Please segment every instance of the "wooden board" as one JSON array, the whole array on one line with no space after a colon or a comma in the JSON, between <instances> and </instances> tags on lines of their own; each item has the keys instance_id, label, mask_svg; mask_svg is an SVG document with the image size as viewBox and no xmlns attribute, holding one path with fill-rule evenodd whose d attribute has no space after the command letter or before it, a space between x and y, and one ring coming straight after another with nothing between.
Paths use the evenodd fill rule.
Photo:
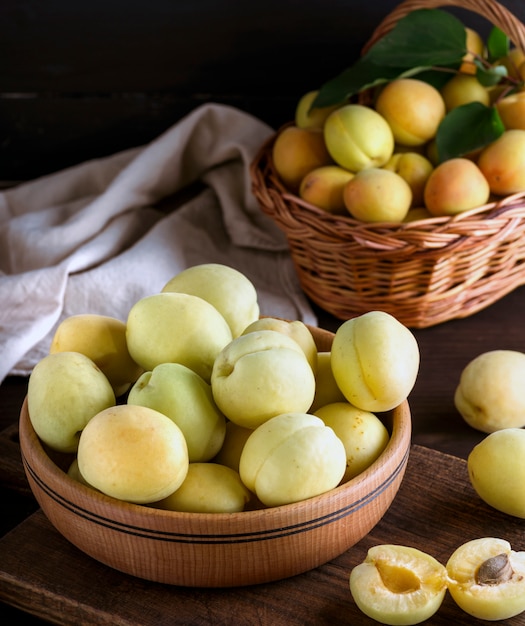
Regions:
<instances>
[{"instance_id":1,"label":"wooden board","mask_svg":"<svg viewBox=\"0 0 525 626\"><path fill-rule=\"evenodd\" d=\"M81 553L58 534L39 510L0 540L0 600L57 624L112 624L141 626L227 624L237 624L321 626L327 624L371 626L376 623L359 612L349 593L348 578L351 568L363 560L369 547L381 543L399 543L425 550L444 563L455 548L467 540L483 536L495 536L507 539L516 550L525 550L524 521L497 512L481 502L469 484L466 461L414 444L402 487L387 514L364 540L333 561L308 573L279 582L250 587L218 590L181 588L143 581L107 568ZM426 624L437 625L471 625L477 621L461 611L447 594L440 611ZM525 615L501 623L516 625L524 623Z\"/></svg>"}]
</instances>

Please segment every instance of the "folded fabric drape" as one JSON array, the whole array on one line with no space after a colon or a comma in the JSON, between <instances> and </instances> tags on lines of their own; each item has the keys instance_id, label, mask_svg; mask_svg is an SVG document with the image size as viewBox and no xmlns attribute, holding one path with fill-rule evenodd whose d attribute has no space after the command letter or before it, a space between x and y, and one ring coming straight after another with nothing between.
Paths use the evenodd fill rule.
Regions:
<instances>
[{"instance_id":1,"label":"folded fabric drape","mask_svg":"<svg viewBox=\"0 0 525 626\"><path fill-rule=\"evenodd\" d=\"M159 291L172 276L186 267L207 262L225 263L241 271L256 285L262 314L302 320L315 326L317 319L298 282L284 233L262 212L252 194L249 166L260 146L273 130L260 120L232 107L211 103L194 110L149 144L90 161L0 192L0 382L9 374L27 375L37 361L47 353L54 329L63 318L78 313L98 313L126 320L129 309L137 299Z\"/></svg>"}]
</instances>

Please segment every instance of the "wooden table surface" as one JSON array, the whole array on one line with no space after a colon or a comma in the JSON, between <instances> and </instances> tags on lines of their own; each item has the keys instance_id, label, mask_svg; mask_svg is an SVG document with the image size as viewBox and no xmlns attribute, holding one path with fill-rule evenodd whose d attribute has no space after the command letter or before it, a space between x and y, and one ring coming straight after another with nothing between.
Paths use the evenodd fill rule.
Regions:
<instances>
[{"instance_id":1,"label":"wooden table surface","mask_svg":"<svg viewBox=\"0 0 525 626\"><path fill-rule=\"evenodd\" d=\"M270 585L226 591L174 589L169 598L181 609L180 620L173 614L173 621L161 621L162 611L153 612L153 604L166 596L166 589L121 575L97 564L71 550L39 511L25 481L17 439L17 420L27 384L24 378L8 378L0 387L0 494L3 503L0 527L0 566L0 590L0 614L6 624L14 623L26 612L62 624L87 623L85 613L73 620L72 605L79 611L79 600L72 595L79 587L71 582L69 591L64 591L62 608L55 596L64 585L64 573L73 567L85 571L85 598L105 597L108 585L114 585L114 601L133 602L134 592L145 603L143 619L136 612L134 619L122 615L111 617L111 608L92 610L89 623L155 624L187 624L191 607L195 606L195 624L231 624L230 604L235 600L244 613L233 621L237 624L265 624L294 623L290 616L290 605L297 603L299 616L309 594L312 598L312 610L324 610L311 590L318 585L329 594L333 605L330 615L310 623L369 623L349 619L356 609L347 591L346 582L350 566L357 563L372 543L396 537L401 541L411 541L444 558L454 541L466 537L476 523L478 506L489 525L478 528L478 532L503 532L519 542L525 522L497 514L485 508L472 492L465 473L465 461L472 447L485 436L467 426L454 408L453 396L461 371L472 358L484 351L495 349L525 350L525 287L521 287L486 309L468 318L453 320L431 328L414 330L421 351L421 366L417 382L409 398L412 412L414 449L407 482L388 515L370 535L340 558L314 572ZM420 527L408 529L412 522L411 498L426 517L432 509L430 499L448 500L450 493L456 499L466 498L468 528L457 522L456 517L466 514L465 510L451 511L450 501L444 504L448 516L419 518ZM471 619L463 622L458 611L447 601L445 610L428 623L476 623ZM26 562L32 571L24 585L18 585L10 568ZM341 322L319 311L319 325L334 331ZM208 602L219 603L222 597L224 603L212 611ZM506 623L524 624L523 615ZM35 617L26 616L27 623L43 623ZM524 543L513 547L525 550Z\"/></svg>"}]
</instances>

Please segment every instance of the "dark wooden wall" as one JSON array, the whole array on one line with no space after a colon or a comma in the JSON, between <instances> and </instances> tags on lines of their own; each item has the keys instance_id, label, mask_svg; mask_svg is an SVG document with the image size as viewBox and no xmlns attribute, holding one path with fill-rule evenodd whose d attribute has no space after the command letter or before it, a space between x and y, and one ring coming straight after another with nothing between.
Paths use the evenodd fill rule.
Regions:
<instances>
[{"instance_id":1,"label":"dark wooden wall","mask_svg":"<svg viewBox=\"0 0 525 626\"><path fill-rule=\"evenodd\" d=\"M24 180L91 158L143 143L153 138L198 105L211 101L231 104L253 114L275 127L290 119L299 96L335 75L354 61L375 26L398 4L397 0L215 0L77 0L1 0L0 5L0 180ZM504 4L521 20L525 20L524 0L504 0ZM485 23L459 11L482 31Z\"/></svg>"}]
</instances>

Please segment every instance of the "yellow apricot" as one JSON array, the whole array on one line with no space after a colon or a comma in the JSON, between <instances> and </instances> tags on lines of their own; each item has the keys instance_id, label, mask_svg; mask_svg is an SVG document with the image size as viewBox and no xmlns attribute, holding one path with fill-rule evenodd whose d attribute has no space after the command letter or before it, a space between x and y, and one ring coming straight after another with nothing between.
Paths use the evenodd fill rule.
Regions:
<instances>
[{"instance_id":1,"label":"yellow apricot","mask_svg":"<svg viewBox=\"0 0 525 626\"><path fill-rule=\"evenodd\" d=\"M506 129L520 129L525 130L525 91L520 91L505 97L496 102L495 106Z\"/></svg>"},{"instance_id":2,"label":"yellow apricot","mask_svg":"<svg viewBox=\"0 0 525 626\"><path fill-rule=\"evenodd\" d=\"M483 205L488 201L490 194L489 184L478 166L470 159L458 157L443 162L434 169L427 182L424 193L425 205L430 213L434 216L453 215Z\"/></svg>"},{"instance_id":3,"label":"yellow apricot","mask_svg":"<svg viewBox=\"0 0 525 626\"><path fill-rule=\"evenodd\" d=\"M119 319L109 316L98 314L85 313L72 315L63 319L57 327L52 339L49 349L50 353L66 352L70 351L82 353L91 359L103 372L112 386L117 397L124 394L139 377L144 370L132 358L129 353L126 337L127 324Z\"/></svg>"},{"instance_id":4,"label":"yellow apricot","mask_svg":"<svg viewBox=\"0 0 525 626\"><path fill-rule=\"evenodd\" d=\"M273 145L272 156L275 169L286 187L292 191L297 191L301 181L306 174L317 167L329 164L332 160L327 150L324 140L323 132L317 129L304 129L293 125L285 128L279 133Z\"/></svg>"},{"instance_id":5,"label":"yellow apricot","mask_svg":"<svg viewBox=\"0 0 525 626\"><path fill-rule=\"evenodd\" d=\"M402 223L405 223L431 218L432 216L426 207L412 207L408 212Z\"/></svg>"},{"instance_id":6,"label":"yellow apricot","mask_svg":"<svg viewBox=\"0 0 525 626\"><path fill-rule=\"evenodd\" d=\"M525 81L525 60L522 62L521 62L518 68L518 70L519 80L524 81ZM523 84L521 87L522 91L523 89Z\"/></svg>"},{"instance_id":7,"label":"yellow apricot","mask_svg":"<svg viewBox=\"0 0 525 626\"><path fill-rule=\"evenodd\" d=\"M347 456L347 466L341 482L345 482L358 475L370 466L383 452L390 439L389 433L385 425L375 413L357 408L347 401L341 401L327 404L317 409L314 414L322 419L325 425L333 429L335 433L343 442Z\"/></svg>"},{"instance_id":8,"label":"yellow apricot","mask_svg":"<svg viewBox=\"0 0 525 626\"><path fill-rule=\"evenodd\" d=\"M506 131L497 139L483 149L478 160L478 166L488 181L491 192L497 195L505 195L525 191L525 130L517 129L512 129Z\"/></svg>"},{"instance_id":9,"label":"yellow apricot","mask_svg":"<svg viewBox=\"0 0 525 626\"><path fill-rule=\"evenodd\" d=\"M388 122L393 132L396 142L403 145L416 146L424 144L435 137L439 125L446 113L445 105L442 95L435 87L421 80L409 78L401 78L388 83L379 94L376 103L375 108Z\"/></svg>"},{"instance_id":10,"label":"yellow apricot","mask_svg":"<svg viewBox=\"0 0 525 626\"><path fill-rule=\"evenodd\" d=\"M345 396L339 388L335 380L331 366L331 352L327 351L322 351L317 354L316 386L314 399L308 413L313 413L318 409L328 404L346 401Z\"/></svg>"},{"instance_id":11,"label":"yellow apricot","mask_svg":"<svg viewBox=\"0 0 525 626\"><path fill-rule=\"evenodd\" d=\"M445 103L447 111L449 111L463 105L473 102L480 102L486 106L490 105L490 96L488 91L479 81L475 75L461 74L456 74L441 88L441 93Z\"/></svg>"},{"instance_id":12,"label":"yellow apricot","mask_svg":"<svg viewBox=\"0 0 525 626\"><path fill-rule=\"evenodd\" d=\"M425 146L425 155L433 165L433 166L437 166L440 162L437 148L437 143L435 138L428 142Z\"/></svg>"},{"instance_id":13,"label":"yellow apricot","mask_svg":"<svg viewBox=\"0 0 525 626\"><path fill-rule=\"evenodd\" d=\"M239 425L231 421L227 421L225 431L225 435L222 446L217 455L213 458L213 462L224 465L238 472L240 456L245 443L253 430Z\"/></svg>"},{"instance_id":14,"label":"yellow apricot","mask_svg":"<svg viewBox=\"0 0 525 626\"><path fill-rule=\"evenodd\" d=\"M320 107L312 108L311 106L318 94L320 90L314 90L306 93L301 97L297 105L295 113L295 125L301 128L315 128L322 129L325 121L329 114L338 108L339 105L335 105L324 107Z\"/></svg>"},{"instance_id":15,"label":"yellow apricot","mask_svg":"<svg viewBox=\"0 0 525 626\"><path fill-rule=\"evenodd\" d=\"M343 195L343 190L346 184L355 174L337 165L327 165L315 169L309 172L303 179L300 184L299 193L300 197L306 201L330 213L344 215L346 212Z\"/></svg>"},{"instance_id":16,"label":"yellow apricot","mask_svg":"<svg viewBox=\"0 0 525 626\"><path fill-rule=\"evenodd\" d=\"M499 60L498 64L505 66L507 70L509 76L516 79L521 79L520 73L519 69L521 65L525 60L525 53L518 48L512 48L507 55Z\"/></svg>"},{"instance_id":17,"label":"yellow apricot","mask_svg":"<svg viewBox=\"0 0 525 626\"><path fill-rule=\"evenodd\" d=\"M525 479L525 430L521 427L506 427L490 433L477 444L471 451L467 460L467 464L470 482L480 498L490 506L506 514L525 519L525 501L524 492L522 487Z\"/></svg>"},{"instance_id":18,"label":"yellow apricot","mask_svg":"<svg viewBox=\"0 0 525 626\"><path fill-rule=\"evenodd\" d=\"M358 104L350 104L341 107L335 111L327 118L324 128L324 135L327 148L333 159L337 164L350 171L355 172L372 167L380 167L386 163L393 153L394 145L394 139L391 128L385 119L376 111L370 107Z\"/></svg>"},{"instance_id":19,"label":"yellow apricot","mask_svg":"<svg viewBox=\"0 0 525 626\"><path fill-rule=\"evenodd\" d=\"M497 84L492 86L486 87L489 94L489 104L494 106L497 102L508 89L508 85L502 84Z\"/></svg>"},{"instance_id":20,"label":"yellow apricot","mask_svg":"<svg viewBox=\"0 0 525 626\"><path fill-rule=\"evenodd\" d=\"M476 74L476 66L474 63L474 59L476 55L483 56L485 51L485 47L484 42L478 32L468 27L465 28L466 34L466 43L467 53L463 58L463 62L460 67L460 72L467 74Z\"/></svg>"},{"instance_id":21,"label":"yellow apricot","mask_svg":"<svg viewBox=\"0 0 525 626\"><path fill-rule=\"evenodd\" d=\"M401 222L408 213L412 200L412 193L409 185L401 176L392 171L381 168L371 168L358 172L344 187L344 199L347 210L354 218L366 222Z\"/></svg>"},{"instance_id":22,"label":"yellow apricot","mask_svg":"<svg viewBox=\"0 0 525 626\"><path fill-rule=\"evenodd\" d=\"M412 201L411 206L413 207L422 205L424 200L423 192L428 178L434 167L430 160L418 153L414 152L406 152L404 153L398 153L394 154L384 167L384 168L397 173L408 183L412 191Z\"/></svg>"},{"instance_id":23,"label":"yellow apricot","mask_svg":"<svg viewBox=\"0 0 525 626\"><path fill-rule=\"evenodd\" d=\"M486 433L513 427L520 428L525 427L525 396L523 392L523 381L525 377L525 353L518 350L504 349L495 349L482 352L468 362L462 370L454 395L454 403L457 410L469 426Z\"/></svg>"}]
</instances>

